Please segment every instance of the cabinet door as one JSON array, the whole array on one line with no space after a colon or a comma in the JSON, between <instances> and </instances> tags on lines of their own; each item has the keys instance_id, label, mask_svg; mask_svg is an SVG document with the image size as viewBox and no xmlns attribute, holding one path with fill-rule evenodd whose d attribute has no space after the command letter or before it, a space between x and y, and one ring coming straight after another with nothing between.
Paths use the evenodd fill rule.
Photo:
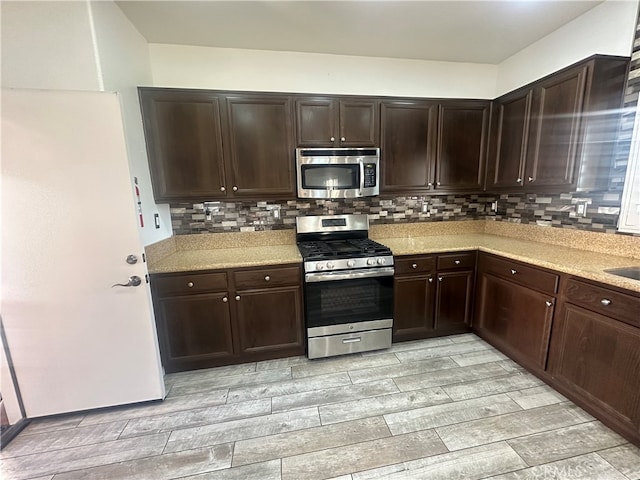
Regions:
<instances>
[{"instance_id":1,"label":"cabinet door","mask_svg":"<svg viewBox=\"0 0 640 480\"><path fill-rule=\"evenodd\" d=\"M636 432L640 431L640 329L570 304L566 304L554 326L550 356L550 370L555 379L590 403L597 405L604 414L621 422Z\"/></svg>"},{"instance_id":2,"label":"cabinet door","mask_svg":"<svg viewBox=\"0 0 640 480\"><path fill-rule=\"evenodd\" d=\"M167 373L198 368L203 368L222 364L225 358L233 355L233 346L228 298L226 292L160 298L156 303L156 313L163 365Z\"/></svg>"},{"instance_id":3,"label":"cabinet door","mask_svg":"<svg viewBox=\"0 0 640 480\"><path fill-rule=\"evenodd\" d=\"M485 273L480 274L476 300L477 310L474 326L478 332L514 359L529 366L544 370L546 364L551 324L554 310L555 298L535 291L528 288Z\"/></svg>"},{"instance_id":4,"label":"cabinet door","mask_svg":"<svg viewBox=\"0 0 640 480\"><path fill-rule=\"evenodd\" d=\"M433 159L435 151L435 138L437 104L430 102L398 102L384 101L381 107L382 125L381 170L382 184L380 189L384 192L422 192L432 189L433 177Z\"/></svg>"},{"instance_id":5,"label":"cabinet door","mask_svg":"<svg viewBox=\"0 0 640 480\"><path fill-rule=\"evenodd\" d=\"M234 302L236 311L238 347L239 353L252 354L259 354L265 352L281 351L282 354L297 355L304 353L302 321L302 302L300 286L294 286L256 290L238 291Z\"/></svg>"},{"instance_id":6,"label":"cabinet door","mask_svg":"<svg viewBox=\"0 0 640 480\"><path fill-rule=\"evenodd\" d=\"M267 96L239 95L226 97L227 119L228 176L231 186L232 194L237 197L254 197L273 196L281 198L291 198L295 197L294 152L291 98L286 96Z\"/></svg>"},{"instance_id":7,"label":"cabinet door","mask_svg":"<svg viewBox=\"0 0 640 480\"><path fill-rule=\"evenodd\" d=\"M374 147L379 145L379 102L374 100L345 100L339 101L339 138L341 147Z\"/></svg>"},{"instance_id":8,"label":"cabinet door","mask_svg":"<svg viewBox=\"0 0 640 480\"><path fill-rule=\"evenodd\" d=\"M438 273L437 278L437 284L435 310L435 329L444 333L456 331L465 331L470 327L473 292L473 271L457 271L455 272Z\"/></svg>"},{"instance_id":9,"label":"cabinet door","mask_svg":"<svg viewBox=\"0 0 640 480\"><path fill-rule=\"evenodd\" d=\"M432 274L418 276L398 277L394 278L394 302L393 325L393 342L425 338L432 335L434 328L433 312L434 308L434 279Z\"/></svg>"},{"instance_id":10,"label":"cabinet door","mask_svg":"<svg viewBox=\"0 0 640 480\"><path fill-rule=\"evenodd\" d=\"M174 200L196 200L200 201L224 196L224 176L220 103L217 96L206 93L184 93L150 89L141 89L140 94L146 141L155 200L159 202L166 202Z\"/></svg>"},{"instance_id":11,"label":"cabinet door","mask_svg":"<svg viewBox=\"0 0 640 480\"><path fill-rule=\"evenodd\" d=\"M525 187L560 186L569 186L573 182L580 123L580 116L582 112L585 82L587 67L583 66L552 77L539 83L534 90L534 96L527 157L523 182Z\"/></svg>"},{"instance_id":12,"label":"cabinet door","mask_svg":"<svg viewBox=\"0 0 640 480\"><path fill-rule=\"evenodd\" d=\"M338 116L336 111L337 107L336 103L333 99L324 97L311 97L296 100L296 121L297 145L301 147L332 147L336 145L337 125Z\"/></svg>"},{"instance_id":13,"label":"cabinet door","mask_svg":"<svg viewBox=\"0 0 640 480\"><path fill-rule=\"evenodd\" d=\"M488 161L489 167L487 178L487 189L505 187L521 187L523 183L524 166L528 136L530 111L533 92L530 88L507 95L497 100L494 105L495 120L493 124L491 142Z\"/></svg>"},{"instance_id":14,"label":"cabinet door","mask_svg":"<svg viewBox=\"0 0 640 480\"><path fill-rule=\"evenodd\" d=\"M490 106L489 102L467 101L469 102L449 102L441 104L439 108L438 135L435 170L436 190L457 192L464 191L479 191L483 189Z\"/></svg>"}]
</instances>

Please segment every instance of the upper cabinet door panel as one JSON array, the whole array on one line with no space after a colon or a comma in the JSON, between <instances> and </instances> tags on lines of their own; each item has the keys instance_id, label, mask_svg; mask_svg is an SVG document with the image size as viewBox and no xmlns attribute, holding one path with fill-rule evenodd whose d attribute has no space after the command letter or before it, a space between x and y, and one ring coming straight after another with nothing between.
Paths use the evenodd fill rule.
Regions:
<instances>
[{"instance_id":1,"label":"upper cabinet door panel","mask_svg":"<svg viewBox=\"0 0 640 480\"><path fill-rule=\"evenodd\" d=\"M490 103L485 101L468 101L466 102L448 102L440 104L439 115L439 131L436 158L436 189L459 192L464 191L479 191L483 189L487 141L490 111Z\"/></svg>"},{"instance_id":2,"label":"upper cabinet door panel","mask_svg":"<svg viewBox=\"0 0 640 480\"><path fill-rule=\"evenodd\" d=\"M297 142L298 146L311 147L333 147L336 141L337 119L336 104L331 98L318 97L316 98L305 98L296 100L296 121Z\"/></svg>"},{"instance_id":3,"label":"upper cabinet door panel","mask_svg":"<svg viewBox=\"0 0 640 480\"><path fill-rule=\"evenodd\" d=\"M487 189L494 187L521 187L524 167L529 126L529 118L533 93L531 89L525 89L505 96L497 100L494 105L494 121L492 130L488 164Z\"/></svg>"},{"instance_id":4,"label":"upper cabinet door panel","mask_svg":"<svg viewBox=\"0 0 640 480\"><path fill-rule=\"evenodd\" d=\"M379 142L379 102L374 100L340 100L339 109L339 134L340 146L345 147L357 147L378 146Z\"/></svg>"},{"instance_id":5,"label":"upper cabinet door panel","mask_svg":"<svg viewBox=\"0 0 640 480\"><path fill-rule=\"evenodd\" d=\"M525 172L523 181L525 185L540 186L570 186L573 181L576 154L584 94L587 67L583 66L552 77L540 83L534 91L534 104Z\"/></svg>"},{"instance_id":6,"label":"upper cabinet door panel","mask_svg":"<svg viewBox=\"0 0 640 480\"><path fill-rule=\"evenodd\" d=\"M240 95L226 97L227 119L227 163L233 196L273 196L293 198L295 194L294 165L294 152L291 99L287 96L267 96Z\"/></svg>"},{"instance_id":7,"label":"upper cabinet door panel","mask_svg":"<svg viewBox=\"0 0 640 480\"><path fill-rule=\"evenodd\" d=\"M401 192L424 191L431 189L433 180L432 161L434 152L437 104L430 102L412 101L402 102L384 101L381 107L382 125L381 170L382 184L380 189L384 192Z\"/></svg>"},{"instance_id":8,"label":"upper cabinet door panel","mask_svg":"<svg viewBox=\"0 0 640 480\"><path fill-rule=\"evenodd\" d=\"M223 154L222 132L220 118L220 103L217 96L207 94L172 92L141 89L140 93L144 126L154 193L155 201L188 200L199 200L224 196L221 190L224 185Z\"/></svg>"}]
</instances>

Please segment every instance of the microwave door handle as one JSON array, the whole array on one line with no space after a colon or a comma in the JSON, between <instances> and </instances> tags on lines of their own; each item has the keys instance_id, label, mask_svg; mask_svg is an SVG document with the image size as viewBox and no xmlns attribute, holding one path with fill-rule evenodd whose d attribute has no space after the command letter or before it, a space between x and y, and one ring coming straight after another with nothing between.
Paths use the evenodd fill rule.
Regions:
<instances>
[{"instance_id":1,"label":"microwave door handle","mask_svg":"<svg viewBox=\"0 0 640 480\"><path fill-rule=\"evenodd\" d=\"M364 191L364 176L365 178L364 169L364 164L361 158L358 161L360 168L360 193L363 193Z\"/></svg>"}]
</instances>

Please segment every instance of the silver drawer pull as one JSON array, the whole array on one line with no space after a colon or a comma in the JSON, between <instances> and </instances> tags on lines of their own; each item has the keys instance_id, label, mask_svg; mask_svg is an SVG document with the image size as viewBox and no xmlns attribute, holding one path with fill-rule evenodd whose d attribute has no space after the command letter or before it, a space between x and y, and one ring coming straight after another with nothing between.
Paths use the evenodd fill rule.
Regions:
<instances>
[{"instance_id":1,"label":"silver drawer pull","mask_svg":"<svg viewBox=\"0 0 640 480\"><path fill-rule=\"evenodd\" d=\"M415 269L417 268L417 264L413 263L415 264L412 264L412 268Z\"/></svg>"},{"instance_id":2,"label":"silver drawer pull","mask_svg":"<svg viewBox=\"0 0 640 480\"><path fill-rule=\"evenodd\" d=\"M605 298L600 301L600 302L603 306L607 306L611 304L611 300Z\"/></svg>"},{"instance_id":3,"label":"silver drawer pull","mask_svg":"<svg viewBox=\"0 0 640 480\"><path fill-rule=\"evenodd\" d=\"M442 282L443 281L443 277L441 276L439 276L438 279L438 281Z\"/></svg>"},{"instance_id":4,"label":"silver drawer pull","mask_svg":"<svg viewBox=\"0 0 640 480\"><path fill-rule=\"evenodd\" d=\"M551 301L545 301L545 303L547 307L551 307L553 304L553 302Z\"/></svg>"},{"instance_id":5,"label":"silver drawer pull","mask_svg":"<svg viewBox=\"0 0 640 480\"><path fill-rule=\"evenodd\" d=\"M187 287L192 288L194 285L194 283L190 281L190 282L187 283Z\"/></svg>"},{"instance_id":6,"label":"silver drawer pull","mask_svg":"<svg viewBox=\"0 0 640 480\"><path fill-rule=\"evenodd\" d=\"M240 301L240 297L241 298L238 294L236 297L235 295L235 300L238 301Z\"/></svg>"},{"instance_id":7,"label":"silver drawer pull","mask_svg":"<svg viewBox=\"0 0 640 480\"><path fill-rule=\"evenodd\" d=\"M269 280L270 282L270 276L268 275L267 274L264 278L264 280L268 282Z\"/></svg>"},{"instance_id":8,"label":"silver drawer pull","mask_svg":"<svg viewBox=\"0 0 640 480\"><path fill-rule=\"evenodd\" d=\"M458 265L462 262L460 260L456 260L455 259L454 264Z\"/></svg>"},{"instance_id":9,"label":"silver drawer pull","mask_svg":"<svg viewBox=\"0 0 640 480\"><path fill-rule=\"evenodd\" d=\"M510 271L512 275L514 275L518 272L514 269L511 269Z\"/></svg>"},{"instance_id":10,"label":"silver drawer pull","mask_svg":"<svg viewBox=\"0 0 640 480\"><path fill-rule=\"evenodd\" d=\"M431 283L433 282L433 278L431 276L428 278L428 282Z\"/></svg>"},{"instance_id":11,"label":"silver drawer pull","mask_svg":"<svg viewBox=\"0 0 640 480\"><path fill-rule=\"evenodd\" d=\"M225 303L229 302L228 301L228 296L227 298L226 296L222 298L222 301Z\"/></svg>"},{"instance_id":12,"label":"silver drawer pull","mask_svg":"<svg viewBox=\"0 0 640 480\"><path fill-rule=\"evenodd\" d=\"M361 341L361 337L356 337L358 338L351 338L343 339L342 342L343 344L356 343Z\"/></svg>"}]
</instances>

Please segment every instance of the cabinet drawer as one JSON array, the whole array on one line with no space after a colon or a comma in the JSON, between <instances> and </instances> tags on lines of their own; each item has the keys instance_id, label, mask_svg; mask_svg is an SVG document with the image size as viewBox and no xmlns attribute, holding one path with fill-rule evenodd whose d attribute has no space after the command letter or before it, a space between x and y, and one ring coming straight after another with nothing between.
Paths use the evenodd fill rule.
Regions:
<instances>
[{"instance_id":1,"label":"cabinet drawer","mask_svg":"<svg viewBox=\"0 0 640 480\"><path fill-rule=\"evenodd\" d=\"M468 269L475 267L476 253L474 252L460 252L451 254L438 255L437 260L437 270L449 269L464 268Z\"/></svg>"},{"instance_id":2,"label":"cabinet drawer","mask_svg":"<svg viewBox=\"0 0 640 480\"><path fill-rule=\"evenodd\" d=\"M640 317L638 313L640 310L640 297L629 295L592 284L584 283L574 279L569 279L564 289L564 295L566 301L596 312L606 316L611 317L629 324L640 327Z\"/></svg>"},{"instance_id":3,"label":"cabinet drawer","mask_svg":"<svg viewBox=\"0 0 640 480\"><path fill-rule=\"evenodd\" d=\"M395 273L399 275L406 274L430 272L434 270L436 264L435 257L431 256L417 256L413 257L396 257L394 261L395 267Z\"/></svg>"},{"instance_id":4,"label":"cabinet drawer","mask_svg":"<svg viewBox=\"0 0 640 480\"><path fill-rule=\"evenodd\" d=\"M546 293L553 294L557 293L559 279L558 275L551 272L544 271L524 264L519 262L492 256L484 254L480 256L479 270L499 276L514 282Z\"/></svg>"},{"instance_id":5,"label":"cabinet drawer","mask_svg":"<svg viewBox=\"0 0 640 480\"><path fill-rule=\"evenodd\" d=\"M301 273L299 265L294 267L256 269L236 271L233 273L236 290L249 289L266 288L274 286L291 285L301 284Z\"/></svg>"},{"instance_id":6,"label":"cabinet drawer","mask_svg":"<svg viewBox=\"0 0 640 480\"><path fill-rule=\"evenodd\" d=\"M222 291L227 289L227 275L222 271L217 273L193 273L176 275L160 276L153 276L151 282L156 293L161 296L175 295L179 295L215 291Z\"/></svg>"}]
</instances>

